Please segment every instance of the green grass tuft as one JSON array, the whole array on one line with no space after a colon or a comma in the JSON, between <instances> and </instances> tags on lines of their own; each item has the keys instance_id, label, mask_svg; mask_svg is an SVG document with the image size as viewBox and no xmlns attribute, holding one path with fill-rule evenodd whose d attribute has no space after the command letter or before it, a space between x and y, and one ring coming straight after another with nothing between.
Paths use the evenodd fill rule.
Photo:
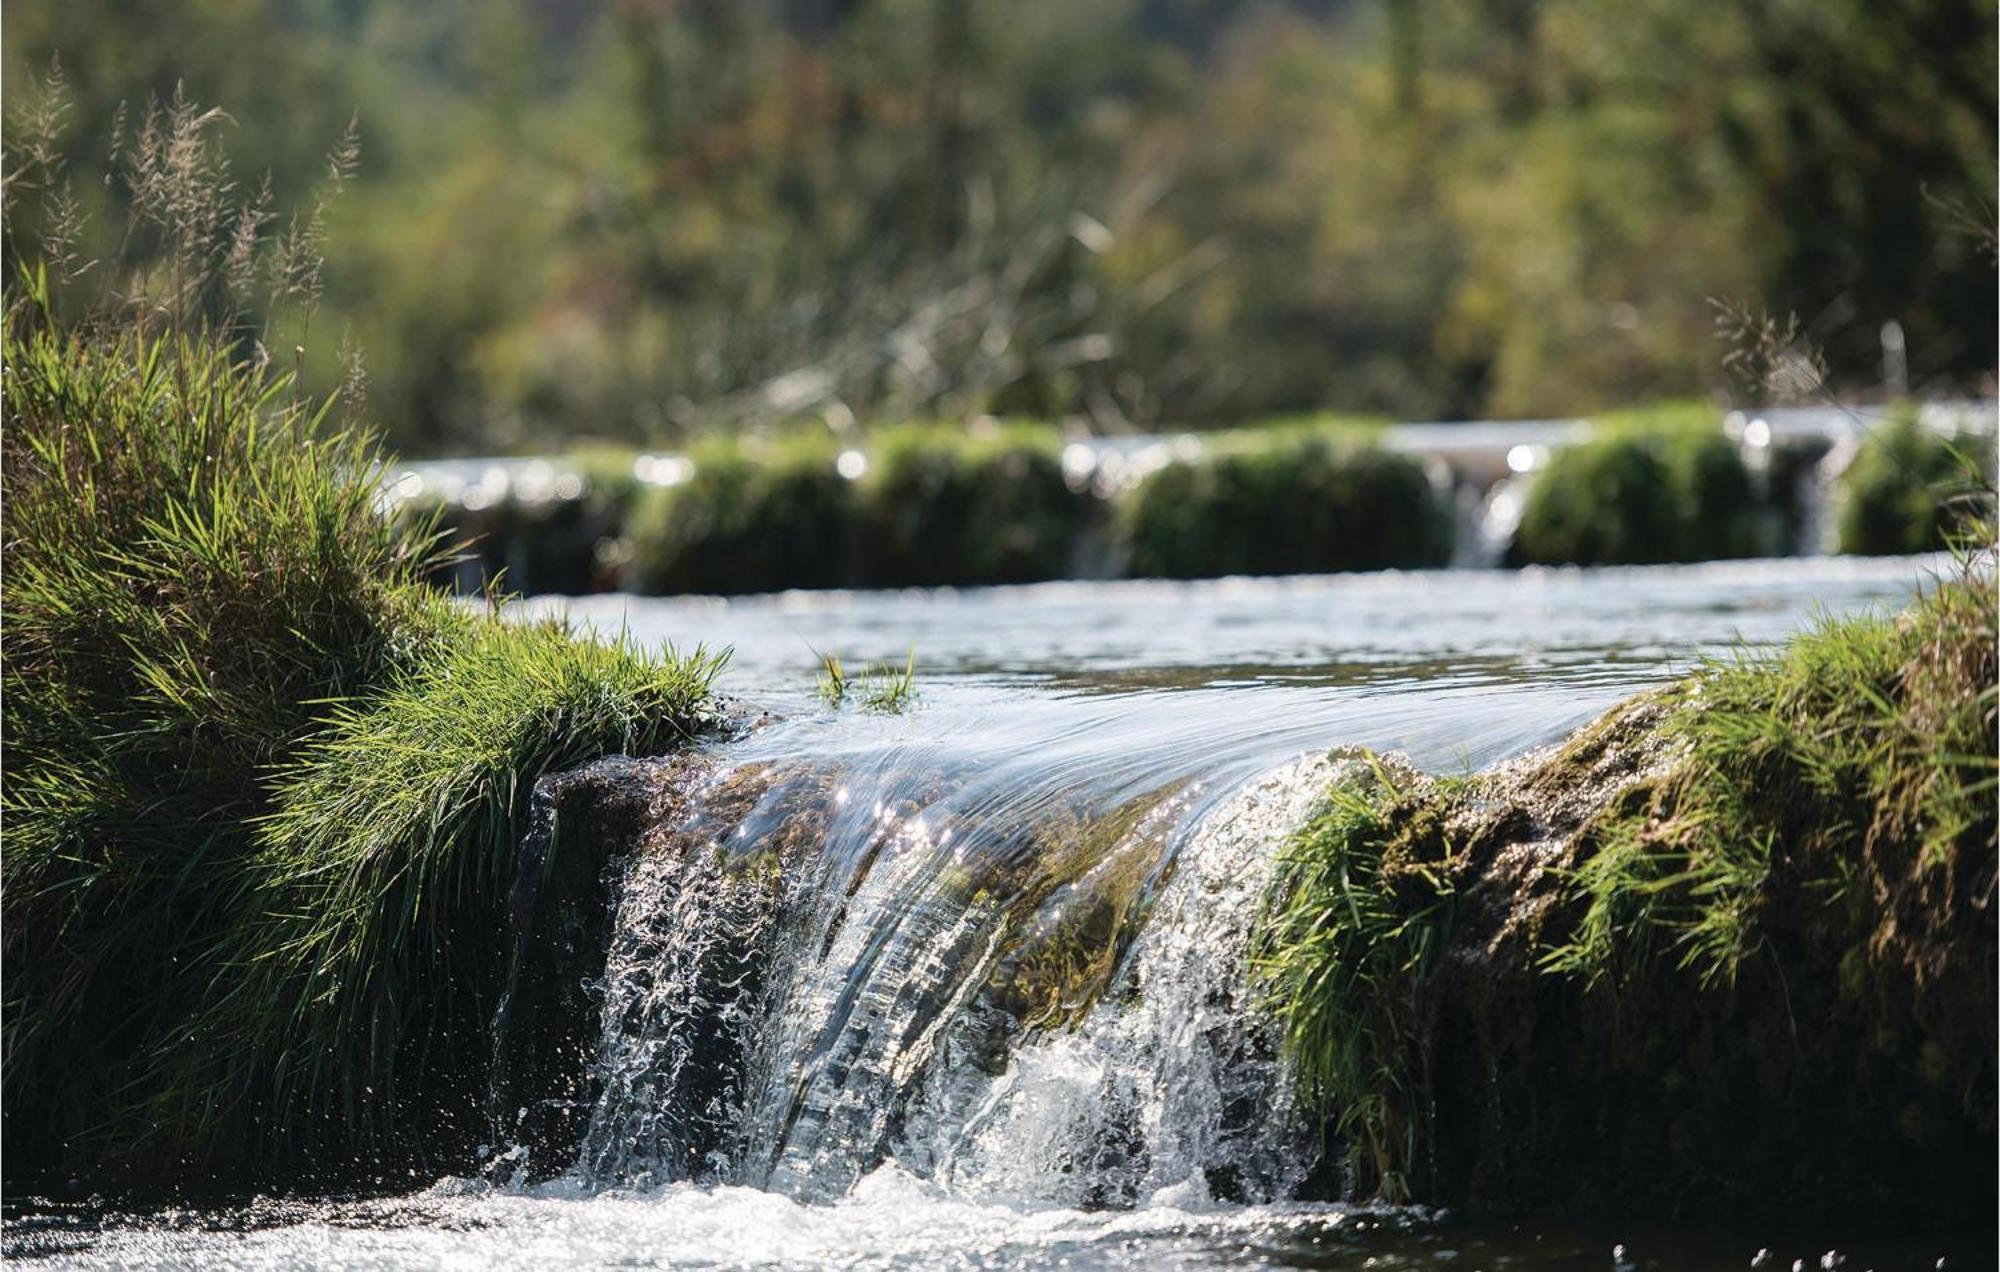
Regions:
<instances>
[{"instance_id":1,"label":"green grass tuft","mask_svg":"<svg viewBox=\"0 0 2000 1272\"><path fill-rule=\"evenodd\" d=\"M1272 902L1256 937L1255 973L1276 1014L1297 1087L1306 1105L1329 1115L1357 1188L1398 1204L1409 1198L1408 1164L1416 1151L1421 1113L1413 1080L1426 976L1449 931L1454 899L1441 839L1425 843L1399 826L1396 810L1402 795L1397 774L1375 761L1358 776L1335 782L1319 811L1283 847Z\"/></svg>"},{"instance_id":2,"label":"green grass tuft","mask_svg":"<svg viewBox=\"0 0 2000 1272\"><path fill-rule=\"evenodd\" d=\"M506 907L522 816L536 777L603 754L653 754L691 737L704 723L719 659L702 651L656 661L628 647L580 641L559 623L507 626L472 618L438 652L367 699L331 706L321 730L269 774L273 805L254 827L255 848L209 962L238 971L210 983L190 1043L159 1057L169 1101L157 1124L220 1153L244 1130L245 1092L268 1093L267 1118L303 1157L393 1148L398 1123L449 1101L453 1084L480 1081L487 1058L484 1029L494 1010L507 955Z\"/></svg>"},{"instance_id":3,"label":"green grass tuft","mask_svg":"<svg viewBox=\"0 0 2000 1272\"><path fill-rule=\"evenodd\" d=\"M900 714L914 704L917 694L914 675L914 654L913 649L901 668L886 664L870 665L857 678L848 673L841 659L834 655L815 652L819 665L815 694L828 706L837 709L845 705L851 695L863 710L885 714Z\"/></svg>"},{"instance_id":4,"label":"green grass tuft","mask_svg":"<svg viewBox=\"0 0 2000 1272\"><path fill-rule=\"evenodd\" d=\"M62 331L34 309L16 309L5 327L4 546L6 651L4 920L6 1136L10 1182L55 1169L158 1182L306 1159L333 1172L459 1144L471 1127L441 1130L478 1092L439 1084L485 1058L479 1038L505 961L493 958L520 810L540 772L609 751L665 748L703 723L714 658L653 658L572 638L555 627L513 628L440 599L420 582L436 565L436 536L380 515L382 459L366 438L301 407L283 377L241 362L205 336Z\"/></svg>"}]
</instances>

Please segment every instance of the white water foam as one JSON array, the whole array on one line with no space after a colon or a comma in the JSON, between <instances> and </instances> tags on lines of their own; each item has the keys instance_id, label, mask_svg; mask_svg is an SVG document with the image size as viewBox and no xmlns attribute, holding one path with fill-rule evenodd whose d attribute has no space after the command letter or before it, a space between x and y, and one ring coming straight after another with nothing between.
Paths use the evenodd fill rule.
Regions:
<instances>
[{"instance_id":1,"label":"white water foam","mask_svg":"<svg viewBox=\"0 0 2000 1272\"><path fill-rule=\"evenodd\" d=\"M1072 1032L1037 1037L1016 1048L1003 1075L973 1081L974 1093L951 1092L965 1074L942 1074L938 1106L969 1110L958 1125L947 1115L928 1129L937 1176L958 1196L1063 1204L1206 1203L1216 1183L1236 1200L1267 1201L1285 1198L1314 1164L1316 1154L1298 1123L1271 1039L1255 1013L1249 956L1253 922L1285 837L1309 815L1345 762L1315 755L1293 762L1248 785L1201 816L1177 850L1176 870L1126 960L1125 976Z\"/></svg>"}]
</instances>

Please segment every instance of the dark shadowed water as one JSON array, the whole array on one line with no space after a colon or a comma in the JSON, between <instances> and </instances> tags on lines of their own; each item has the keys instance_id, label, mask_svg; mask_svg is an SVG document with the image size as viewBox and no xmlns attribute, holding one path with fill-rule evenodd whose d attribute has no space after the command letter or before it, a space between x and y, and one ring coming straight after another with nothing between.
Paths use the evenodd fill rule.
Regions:
<instances>
[{"instance_id":1,"label":"dark shadowed water","mask_svg":"<svg viewBox=\"0 0 2000 1272\"><path fill-rule=\"evenodd\" d=\"M1848 1250L1848 1234L1770 1228L1717 1233L1591 1230L1288 1201L1317 1157L1241 990L1248 930L1275 847L1307 812L1347 744L1402 751L1431 769L1472 769L1552 740L1637 689L1781 640L1817 616L1901 606L1936 562L1834 558L1600 571L1462 572L1193 583L1070 583L964 592L794 594L736 600L605 598L529 603L641 643L735 647L724 689L777 718L716 751L716 770L679 833L782 861L769 891L708 905L680 859L636 864L624 883L597 1066L602 1088L582 1154L554 1182L527 1185L444 1179L401 1199L250 1202L237 1207L129 1215L92 1206L16 1208L8 1217L8 1253L77 1266L310 1267L991 1267L1658 1268L1820 1265L1835 1250L1853 1267L1977 1266L1992 1256L1925 1232ZM1007 909L1026 852L1075 827L1110 827L1091 848L1103 869L1143 864L1148 914L1103 999L1063 1030L1024 1035L991 999L995 968L1064 913L1066 888L1028 915ZM823 705L813 694L818 650L856 667L915 659L918 698L898 716ZM713 975L717 949L756 949L754 986ZM810 861L780 859L809 825ZM703 1051L685 1042L693 1018L706 1020Z\"/></svg>"}]
</instances>

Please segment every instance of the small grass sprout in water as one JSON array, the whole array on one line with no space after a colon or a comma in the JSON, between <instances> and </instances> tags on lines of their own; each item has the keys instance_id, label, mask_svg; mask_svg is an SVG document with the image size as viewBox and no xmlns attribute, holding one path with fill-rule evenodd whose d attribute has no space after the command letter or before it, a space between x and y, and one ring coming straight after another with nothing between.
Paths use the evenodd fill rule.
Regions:
<instances>
[{"instance_id":1,"label":"small grass sprout in water","mask_svg":"<svg viewBox=\"0 0 2000 1272\"><path fill-rule=\"evenodd\" d=\"M857 675L850 675L841 659L836 655L813 650L819 666L816 688L817 697L828 706L837 709L853 701L863 710L887 714L900 714L912 705L916 697L914 677L914 650L910 651L900 668L887 663L870 665Z\"/></svg>"}]
</instances>

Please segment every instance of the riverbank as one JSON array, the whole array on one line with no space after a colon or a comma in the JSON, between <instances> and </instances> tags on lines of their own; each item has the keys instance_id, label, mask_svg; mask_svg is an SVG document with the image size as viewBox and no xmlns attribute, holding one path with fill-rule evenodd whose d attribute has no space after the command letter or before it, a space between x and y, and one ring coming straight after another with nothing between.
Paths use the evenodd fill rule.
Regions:
<instances>
[{"instance_id":1,"label":"riverbank","mask_svg":"<svg viewBox=\"0 0 2000 1272\"><path fill-rule=\"evenodd\" d=\"M5 1156L9 1191L78 1179L116 1191L401 1178L461 1161L481 1136L490 1019L507 970L507 908L529 793L539 775L603 754L662 752L711 727L718 658L574 638L561 622L516 624L454 604L427 585L440 553L427 527L394 529L379 516L381 458L364 436L331 428L274 373L248 366L203 337L66 331L20 306L5 327L5 596Z\"/></svg>"}]
</instances>

